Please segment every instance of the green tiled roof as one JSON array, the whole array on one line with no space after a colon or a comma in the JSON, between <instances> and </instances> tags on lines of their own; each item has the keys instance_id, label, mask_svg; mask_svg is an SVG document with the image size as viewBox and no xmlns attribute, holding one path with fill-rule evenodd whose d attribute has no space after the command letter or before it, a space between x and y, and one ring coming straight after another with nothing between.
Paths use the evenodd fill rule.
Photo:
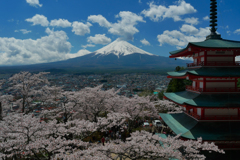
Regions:
<instances>
[{"instance_id":1,"label":"green tiled roof","mask_svg":"<svg viewBox=\"0 0 240 160\"><path fill-rule=\"evenodd\" d=\"M178 134L182 134L181 135L187 132L197 124L198 122L192 118L187 115L183 113L173 114L169 114L161 113L159 114L160 116L163 120L172 130L172 131L178 135Z\"/></svg>"},{"instance_id":2,"label":"green tiled roof","mask_svg":"<svg viewBox=\"0 0 240 160\"><path fill-rule=\"evenodd\" d=\"M168 93L164 93L165 96L169 99L179 104L186 104L194 106L205 107L229 107L233 106L236 107L240 107L240 92L239 94L233 93L229 93L209 94L205 93L200 94L192 92L186 91L181 91L183 92Z\"/></svg>"},{"instance_id":3,"label":"green tiled roof","mask_svg":"<svg viewBox=\"0 0 240 160\"><path fill-rule=\"evenodd\" d=\"M184 51L186 48L182 49L176 50L175 51L171 51L170 54L174 55L174 54Z\"/></svg>"},{"instance_id":4,"label":"green tiled roof","mask_svg":"<svg viewBox=\"0 0 240 160\"><path fill-rule=\"evenodd\" d=\"M167 98L172 100L173 101L179 103L177 104L182 104L186 103L191 100L194 99L200 95L200 94L192 92L184 91L180 92L168 93L164 93L164 94Z\"/></svg>"},{"instance_id":5,"label":"green tiled roof","mask_svg":"<svg viewBox=\"0 0 240 160\"><path fill-rule=\"evenodd\" d=\"M167 71L168 75L177 77L182 76L189 74L191 74L199 76L219 77L236 77L240 76L240 68L238 67L202 67L200 68L194 69L184 70L177 72L168 72Z\"/></svg>"},{"instance_id":6,"label":"green tiled roof","mask_svg":"<svg viewBox=\"0 0 240 160\"><path fill-rule=\"evenodd\" d=\"M200 122L195 120L187 115L183 113L173 114L167 114L161 113L159 114L163 120L172 130L174 132L177 134L181 134L182 137L190 139L196 139L200 137L204 140L225 141L231 141L229 140L239 141L240 139L240 122L215 122Z\"/></svg>"},{"instance_id":7,"label":"green tiled roof","mask_svg":"<svg viewBox=\"0 0 240 160\"><path fill-rule=\"evenodd\" d=\"M200 42L191 42L188 44L192 44L196 46L210 48L240 48L240 41L234 41L222 39L210 39Z\"/></svg>"},{"instance_id":8,"label":"green tiled roof","mask_svg":"<svg viewBox=\"0 0 240 160\"><path fill-rule=\"evenodd\" d=\"M188 46L192 45L205 48L213 48L230 49L235 49L240 48L240 41L234 41L222 39L207 39L207 40L200 42L190 42L186 48L174 51L170 52L171 55L173 55L185 50L186 49L188 48Z\"/></svg>"}]
</instances>

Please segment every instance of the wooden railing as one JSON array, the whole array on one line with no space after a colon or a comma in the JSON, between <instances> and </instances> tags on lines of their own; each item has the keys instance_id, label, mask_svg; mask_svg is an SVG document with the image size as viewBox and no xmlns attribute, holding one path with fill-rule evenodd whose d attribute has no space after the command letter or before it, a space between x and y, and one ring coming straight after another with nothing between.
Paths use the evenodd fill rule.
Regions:
<instances>
[{"instance_id":1,"label":"wooden railing","mask_svg":"<svg viewBox=\"0 0 240 160\"><path fill-rule=\"evenodd\" d=\"M202 118L198 115L192 112L188 111L184 111L185 113L199 120Z\"/></svg>"},{"instance_id":2,"label":"wooden railing","mask_svg":"<svg viewBox=\"0 0 240 160\"><path fill-rule=\"evenodd\" d=\"M202 92L203 91L202 88L199 88L191 86L186 86L186 90L189 90L198 92Z\"/></svg>"},{"instance_id":3,"label":"wooden railing","mask_svg":"<svg viewBox=\"0 0 240 160\"><path fill-rule=\"evenodd\" d=\"M212 62L206 62L192 63L187 63L187 67L203 66L240 66L240 61L231 62L223 61L216 61Z\"/></svg>"},{"instance_id":4,"label":"wooden railing","mask_svg":"<svg viewBox=\"0 0 240 160\"><path fill-rule=\"evenodd\" d=\"M211 88L207 88L203 90L202 88L199 88L191 86L186 86L186 90L188 90L198 92L240 92L240 88L226 87Z\"/></svg>"},{"instance_id":5,"label":"wooden railing","mask_svg":"<svg viewBox=\"0 0 240 160\"><path fill-rule=\"evenodd\" d=\"M195 113L188 111L184 111L185 113L197 119L198 120L240 120L240 117L236 115L232 115L228 116L229 115L210 115L206 116L206 115L202 117L198 115Z\"/></svg>"},{"instance_id":6,"label":"wooden railing","mask_svg":"<svg viewBox=\"0 0 240 160\"><path fill-rule=\"evenodd\" d=\"M207 88L206 87L205 92L240 92L240 88L236 88L230 87L232 88L227 87L224 87L220 88Z\"/></svg>"},{"instance_id":7,"label":"wooden railing","mask_svg":"<svg viewBox=\"0 0 240 160\"><path fill-rule=\"evenodd\" d=\"M232 116L224 115L210 115L206 116L206 114L203 119L204 120L240 120L240 116L239 118L237 115L230 115Z\"/></svg>"}]
</instances>

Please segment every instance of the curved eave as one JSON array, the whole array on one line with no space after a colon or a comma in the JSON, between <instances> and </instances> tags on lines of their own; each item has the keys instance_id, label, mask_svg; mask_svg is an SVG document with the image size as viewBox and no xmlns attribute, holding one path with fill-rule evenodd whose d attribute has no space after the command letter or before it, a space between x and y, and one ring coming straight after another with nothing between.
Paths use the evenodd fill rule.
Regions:
<instances>
[{"instance_id":1,"label":"curved eave","mask_svg":"<svg viewBox=\"0 0 240 160\"><path fill-rule=\"evenodd\" d=\"M182 71L177 72L175 71L171 72L167 72L168 75L172 77L182 77L186 75L188 71L189 70L184 70Z\"/></svg>"},{"instance_id":2,"label":"curved eave","mask_svg":"<svg viewBox=\"0 0 240 160\"><path fill-rule=\"evenodd\" d=\"M193 53L204 51L213 51L211 50L218 51L235 51L236 56L237 55L240 55L240 42L238 41L233 41L221 39L210 39L200 42L190 42L187 46L186 48L170 52L171 55L169 56L170 58L185 57L191 57Z\"/></svg>"},{"instance_id":3,"label":"curved eave","mask_svg":"<svg viewBox=\"0 0 240 160\"><path fill-rule=\"evenodd\" d=\"M240 49L240 41L227 40L223 39L207 39L207 40L200 42L190 42L189 44L199 47L205 48L222 49Z\"/></svg>"},{"instance_id":4,"label":"curved eave","mask_svg":"<svg viewBox=\"0 0 240 160\"><path fill-rule=\"evenodd\" d=\"M189 48L189 44L186 48L177 50L175 51L170 52L171 55L169 56L170 58L185 57L190 56L188 57L193 56L191 55L195 52L192 52L190 46Z\"/></svg>"},{"instance_id":5,"label":"curved eave","mask_svg":"<svg viewBox=\"0 0 240 160\"><path fill-rule=\"evenodd\" d=\"M177 72L167 72L168 76L169 74L168 78L176 78L183 79L187 77L190 79L199 78L199 77L204 78L212 78L227 77L236 78L240 78L240 67L202 67L200 68L185 70Z\"/></svg>"},{"instance_id":6,"label":"curved eave","mask_svg":"<svg viewBox=\"0 0 240 160\"><path fill-rule=\"evenodd\" d=\"M168 93L164 93L164 96L168 99L178 104L183 105L187 105L201 107L208 107L206 108L217 107L215 108L221 107L225 108L226 107L240 107L240 101L239 96L240 98L240 93L224 93L214 94L210 94L204 93L206 94L201 94L193 92L185 91L181 91L183 92L176 92Z\"/></svg>"},{"instance_id":7,"label":"curved eave","mask_svg":"<svg viewBox=\"0 0 240 160\"><path fill-rule=\"evenodd\" d=\"M240 122L232 122L230 123L226 121L227 122L221 122L214 121L206 123L207 122L201 122L197 121L194 119L183 113L169 114L163 113L159 114L162 119L174 133L178 134L182 137L189 139L196 139L200 137L205 141L207 140L214 141L239 141L240 139ZM230 127L233 130L229 130Z\"/></svg>"},{"instance_id":8,"label":"curved eave","mask_svg":"<svg viewBox=\"0 0 240 160\"><path fill-rule=\"evenodd\" d=\"M181 91L183 92L168 93L164 93L164 96L168 99L178 104L183 105L187 104L190 105L187 102L197 97L198 96L200 95L197 93L190 92L186 91Z\"/></svg>"}]
</instances>

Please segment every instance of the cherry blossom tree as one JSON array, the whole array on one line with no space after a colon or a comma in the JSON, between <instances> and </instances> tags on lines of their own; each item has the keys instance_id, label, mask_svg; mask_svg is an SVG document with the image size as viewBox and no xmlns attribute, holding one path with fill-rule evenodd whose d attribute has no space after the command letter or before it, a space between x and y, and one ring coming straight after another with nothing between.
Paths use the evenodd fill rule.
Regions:
<instances>
[{"instance_id":1,"label":"cherry blossom tree","mask_svg":"<svg viewBox=\"0 0 240 160\"><path fill-rule=\"evenodd\" d=\"M202 142L201 138L196 141L184 141L179 139L179 135L174 137L168 137L164 139L158 136L145 131L139 132L133 132L126 142L116 140L104 145L86 142L86 138L90 137L97 133L103 133L113 127L119 127L123 129L127 120L130 131L136 119L147 117L158 117L158 112L155 105L159 105L164 110L172 111L176 110L170 101L155 101L150 97L142 97L136 96L129 98L116 94L119 92L114 89L103 91L101 86L93 88L87 88L74 92L63 92L61 87L47 86L48 82L44 75L48 73L32 74L28 72L22 72L15 75L9 79L12 84L12 90L20 94L22 97L19 101L22 105L22 113L14 112L4 116L0 122L0 158L4 159L11 158L17 159L24 158L31 158L40 159L43 157L46 159L83 159L87 160L94 159L104 159L104 160L121 158L125 159L129 158L134 160L139 159L177 158L178 159L206 159L200 152L202 150L208 150L223 153L223 151L218 149L213 143ZM42 102L41 104L44 108L55 107L50 110L46 109L42 111L39 117L32 116L31 111L25 112L24 107L30 107L33 100L32 96L37 100ZM5 106L9 106L11 99L10 95L0 97ZM40 117L47 118L46 121L40 121Z\"/></svg>"},{"instance_id":2,"label":"cherry blossom tree","mask_svg":"<svg viewBox=\"0 0 240 160\"><path fill-rule=\"evenodd\" d=\"M160 113L166 112L171 113L178 113L183 111L183 108L180 106L179 106L176 104L168 100L159 100L154 102L155 107L158 111Z\"/></svg>"},{"instance_id":3,"label":"cherry blossom tree","mask_svg":"<svg viewBox=\"0 0 240 160\"><path fill-rule=\"evenodd\" d=\"M138 132L133 132L126 142L123 142L118 140L113 143L108 143L104 146L94 145L90 146L87 151L85 150L80 150L73 153L69 155L65 155L61 153L56 155L56 157L60 158L64 157L64 159L102 159L111 160L119 158L124 159L129 159L133 160L146 159L156 160L160 158L169 159L182 159L180 160L189 159L195 159L204 160L206 157L199 152L202 150L207 150L210 152L214 151L215 152L224 153L224 151L217 148L217 146L212 143L202 142L202 139L200 138L196 141L191 140L185 141L179 139L179 135L174 137L169 136L165 139L157 135L152 135L151 133L144 131L141 132L137 131Z\"/></svg>"},{"instance_id":4,"label":"cherry blossom tree","mask_svg":"<svg viewBox=\"0 0 240 160\"><path fill-rule=\"evenodd\" d=\"M88 121L84 120L70 120L66 123L58 123L57 120L53 120L46 122L41 122L40 124L40 119L29 114L17 113L16 114L12 114L3 118L3 121L0 122L0 132L1 136L0 143L0 150L2 153L1 158L13 157L17 158L18 157L28 156L37 158L39 159L42 155L48 159L52 159L55 154L62 154L66 152L74 152L76 149L81 150L89 145L88 143L83 141L86 137L90 136L96 132L103 132L110 128L114 126L119 126L124 123L125 119L129 116L125 114L113 113L109 113L106 118L98 118L98 123ZM73 136L72 140L65 136L70 134L74 135Z\"/></svg>"},{"instance_id":5,"label":"cherry blossom tree","mask_svg":"<svg viewBox=\"0 0 240 160\"><path fill-rule=\"evenodd\" d=\"M22 97L17 101L21 107L23 114L25 111L25 107L27 107L29 108L32 101L32 97L36 95L37 91L37 90L41 88L40 84L44 85L49 83L48 82L47 78L43 75L49 74L46 72L41 72L37 74L33 74L29 72L21 72L17 74L16 74L9 78L10 83L11 81L12 86L10 89L15 92L19 94Z\"/></svg>"}]
</instances>

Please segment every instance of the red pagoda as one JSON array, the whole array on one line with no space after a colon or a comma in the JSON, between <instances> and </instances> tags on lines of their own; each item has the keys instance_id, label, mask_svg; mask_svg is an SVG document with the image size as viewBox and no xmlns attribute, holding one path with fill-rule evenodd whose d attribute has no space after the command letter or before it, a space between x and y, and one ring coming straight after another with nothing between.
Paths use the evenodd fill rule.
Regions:
<instances>
[{"instance_id":1,"label":"red pagoda","mask_svg":"<svg viewBox=\"0 0 240 160\"><path fill-rule=\"evenodd\" d=\"M168 72L168 78L187 79L192 81L192 86L187 86L185 91L170 93L165 93L165 98L183 107L184 111L183 113L173 114L165 114L161 113L160 115L163 120L171 129L175 134L180 134L182 139L195 139L202 137L203 141L213 142L221 148L224 149L233 149L240 148L240 88L237 87L238 78L240 78L240 62L235 61L236 56L240 55L240 41L233 41L222 39L220 35L216 33L217 19L217 4L216 0L211 0L211 22L211 34L207 36L205 41L201 42L191 42L183 49L171 52L170 58L187 57L193 57L193 63L187 64L187 69L176 72Z\"/></svg>"}]
</instances>

